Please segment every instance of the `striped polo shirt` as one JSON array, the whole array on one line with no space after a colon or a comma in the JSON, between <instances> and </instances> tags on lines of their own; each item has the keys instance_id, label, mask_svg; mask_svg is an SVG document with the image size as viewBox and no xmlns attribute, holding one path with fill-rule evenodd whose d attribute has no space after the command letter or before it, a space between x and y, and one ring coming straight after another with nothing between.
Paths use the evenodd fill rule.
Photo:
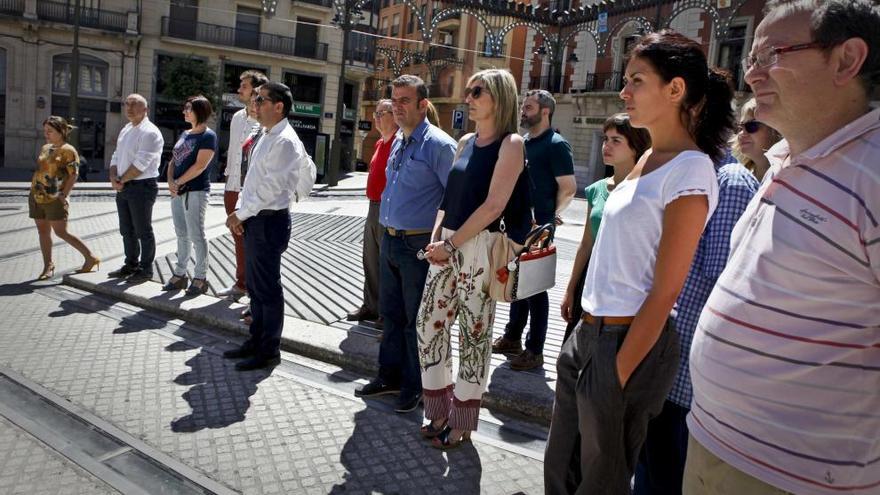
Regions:
<instances>
[{"instance_id":1,"label":"striped polo shirt","mask_svg":"<svg viewBox=\"0 0 880 495\"><path fill-rule=\"evenodd\" d=\"M694 438L729 465L783 490L799 494L880 494L880 225L880 109L876 109L847 125L808 150L789 159L789 145L783 140L767 153L772 169L732 233L730 259L702 311L690 356L694 396L688 425Z\"/></svg>"}]
</instances>

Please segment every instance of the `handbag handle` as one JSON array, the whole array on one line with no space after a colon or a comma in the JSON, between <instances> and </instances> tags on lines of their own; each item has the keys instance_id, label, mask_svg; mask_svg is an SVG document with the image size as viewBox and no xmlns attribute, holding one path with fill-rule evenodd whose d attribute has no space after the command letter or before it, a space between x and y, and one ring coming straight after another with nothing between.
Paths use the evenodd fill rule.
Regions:
<instances>
[{"instance_id":1,"label":"handbag handle","mask_svg":"<svg viewBox=\"0 0 880 495\"><path fill-rule=\"evenodd\" d=\"M525 252L529 251L537 244L539 248L546 248L549 244L553 242L555 234L555 224L551 223L547 223L536 227L527 234L521 250L517 254L517 256Z\"/></svg>"}]
</instances>

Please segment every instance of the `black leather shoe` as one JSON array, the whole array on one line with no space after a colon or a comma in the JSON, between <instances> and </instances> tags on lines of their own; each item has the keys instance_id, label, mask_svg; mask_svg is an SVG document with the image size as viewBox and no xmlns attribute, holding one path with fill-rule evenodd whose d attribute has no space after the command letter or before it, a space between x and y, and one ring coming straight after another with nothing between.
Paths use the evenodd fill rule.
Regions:
<instances>
[{"instance_id":1,"label":"black leather shoe","mask_svg":"<svg viewBox=\"0 0 880 495\"><path fill-rule=\"evenodd\" d=\"M357 397L371 397L383 395L399 393L400 389L399 387L388 385L378 379L372 381L360 388L355 390L354 395Z\"/></svg>"},{"instance_id":2,"label":"black leather shoe","mask_svg":"<svg viewBox=\"0 0 880 495\"><path fill-rule=\"evenodd\" d=\"M236 370L241 371L247 371L272 367L280 364L280 356L276 356L271 358L266 358L255 356L252 357L240 362L235 365Z\"/></svg>"},{"instance_id":3,"label":"black leather shoe","mask_svg":"<svg viewBox=\"0 0 880 495\"><path fill-rule=\"evenodd\" d=\"M357 321L372 320L377 319L379 315L371 311L364 307L362 307L357 310L347 314L346 321Z\"/></svg>"},{"instance_id":4,"label":"black leather shoe","mask_svg":"<svg viewBox=\"0 0 880 495\"><path fill-rule=\"evenodd\" d=\"M129 265L123 265L122 267L116 270L112 271L107 274L109 278L123 278L128 276L134 273L137 269L137 267L127 266Z\"/></svg>"},{"instance_id":5,"label":"black leather shoe","mask_svg":"<svg viewBox=\"0 0 880 495\"><path fill-rule=\"evenodd\" d=\"M245 358L250 357L255 355L254 349L246 345L244 345L236 349L228 350L223 353L223 357L229 359L234 359Z\"/></svg>"},{"instance_id":6,"label":"black leather shoe","mask_svg":"<svg viewBox=\"0 0 880 495\"><path fill-rule=\"evenodd\" d=\"M142 269L137 269L136 271L127 277L126 276L126 281L130 283L141 283L146 282L152 280L153 276L153 272L148 272Z\"/></svg>"},{"instance_id":7,"label":"black leather shoe","mask_svg":"<svg viewBox=\"0 0 880 495\"><path fill-rule=\"evenodd\" d=\"M399 399L395 408L395 413L407 413L416 409L420 403L423 395L419 394L410 395L406 396L401 395Z\"/></svg>"}]
</instances>

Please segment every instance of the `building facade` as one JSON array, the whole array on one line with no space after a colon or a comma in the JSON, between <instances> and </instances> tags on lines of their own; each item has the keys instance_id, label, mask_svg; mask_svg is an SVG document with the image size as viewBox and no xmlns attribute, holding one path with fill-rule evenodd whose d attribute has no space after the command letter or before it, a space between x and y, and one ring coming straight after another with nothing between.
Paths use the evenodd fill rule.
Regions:
<instances>
[{"instance_id":1,"label":"building facade","mask_svg":"<svg viewBox=\"0 0 880 495\"><path fill-rule=\"evenodd\" d=\"M220 167L225 163L230 118L241 106L236 95L240 72L254 68L291 87L295 102L289 119L323 173L327 163L336 118L342 118L342 145L353 150L361 136L356 130L357 107L363 80L373 72L372 38L355 40L350 51L344 90L345 110L341 116L336 113L342 58L342 34L332 23L336 10L331 0L280 0L274 1L232 0L80 0L79 139L81 151L93 170L109 167L117 133L126 122L120 103L130 92L142 93L150 102L150 118L162 129L168 151L180 133L188 127L181 114L182 100L169 95L168 85L175 76L169 69L176 59L194 60L215 74L214 101L220 103L210 124L221 138ZM43 141L40 123L51 114L69 116L70 72L74 17L73 0L2 0L0 6L0 100L3 167L31 167ZM351 168L354 158L351 152L343 154L343 169ZM372 29L368 21L363 30Z\"/></svg>"}]
</instances>

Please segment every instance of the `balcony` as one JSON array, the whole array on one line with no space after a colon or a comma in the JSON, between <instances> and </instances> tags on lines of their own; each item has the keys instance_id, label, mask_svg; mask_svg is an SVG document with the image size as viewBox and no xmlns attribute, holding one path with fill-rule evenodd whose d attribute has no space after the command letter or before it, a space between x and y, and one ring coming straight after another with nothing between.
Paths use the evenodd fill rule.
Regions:
<instances>
[{"instance_id":1,"label":"balcony","mask_svg":"<svg viewBox=\"0 0 880 495\"><path fill-rule=\"evenodd\" d=\"M542 76L534 79L534 77L530 79L529 89L543 89L553 93L559 93L561 88L560 79L559 77Z\"/></svg>"},{"instance_id":2,"label":"balcony","mask_svg":"<svg viewBox=\"0 0 880 495\"><path fill-rule=\"evenodd\" d=\"M592 73L588 73L585 86L582 89L583 92L617 92L621 90L623 86L623 75L621 71L612 71L614 72Z\"/></svg>"},{"instance_id":3,"label":"balcony","mask_svg":"<svg viewBox=\"0 0 880 495\"><path fill-rule=\"evenodd\" d=\"M96 8L80 7L80 26L85 27L117 32L126 32L128 25L128 13L114 12ZM44 0L37 0L37 18L43 20L74 25L75 9L71 4ZM12 4L17 2L5 0L2 2Z\"/></svg>"},{"instance_id":4,"label":"balcony","mask_svg":"<svg viewBox=\"0 0 880 495\"><path fill-rule=\"evenodd\" d=\"M162 17L162 36L201 42L213 45L229 46L325 61L327 60L328 45L324 43L296 43L295 38L247 30L242 30L227 26L223 26L199 22L183 21Z\"/></svg>"},{"instance_id":5,"label":"balcony","mask_svg":"<svg viewBox=\"0 0 880 495\"><path fill-rule=\"evenodd\" d=\"M506 55L507 46L502 45L501 52L497 54L493 54L490 46L489 46L484 42L480 42L477 46L478 56L490 58L504 58Z\"/></svg>"},{"instance_id":6,"label":"balcony","mask_svg":"<svg viewBox=\"0 0 880 495\"><path fill-rule=\"evenodd\" d=\"M458 50L456 47L444 46L431 46L428 50L428 60L454 59L458 59Z\"/></svg>"},{"instance_id":7,"label":"balcony","mask_svg":"<svg viewBox=\"0 0 880 495\"><path fill-rule=\"evenodd\" d=\"M23 16L25 9L25 0L0 0L0 15Z\"/></svg>"},{"instance_id":8,"label":"balcony","mask_svg":"<svg viewBox=\"0 0 880 495\"><path fill-rule=\"evenodd\" d=\"M295 0L295 2L301 2L319 6L330 8L334 5L332 0Z\"/></svg>"}]
</instances>

